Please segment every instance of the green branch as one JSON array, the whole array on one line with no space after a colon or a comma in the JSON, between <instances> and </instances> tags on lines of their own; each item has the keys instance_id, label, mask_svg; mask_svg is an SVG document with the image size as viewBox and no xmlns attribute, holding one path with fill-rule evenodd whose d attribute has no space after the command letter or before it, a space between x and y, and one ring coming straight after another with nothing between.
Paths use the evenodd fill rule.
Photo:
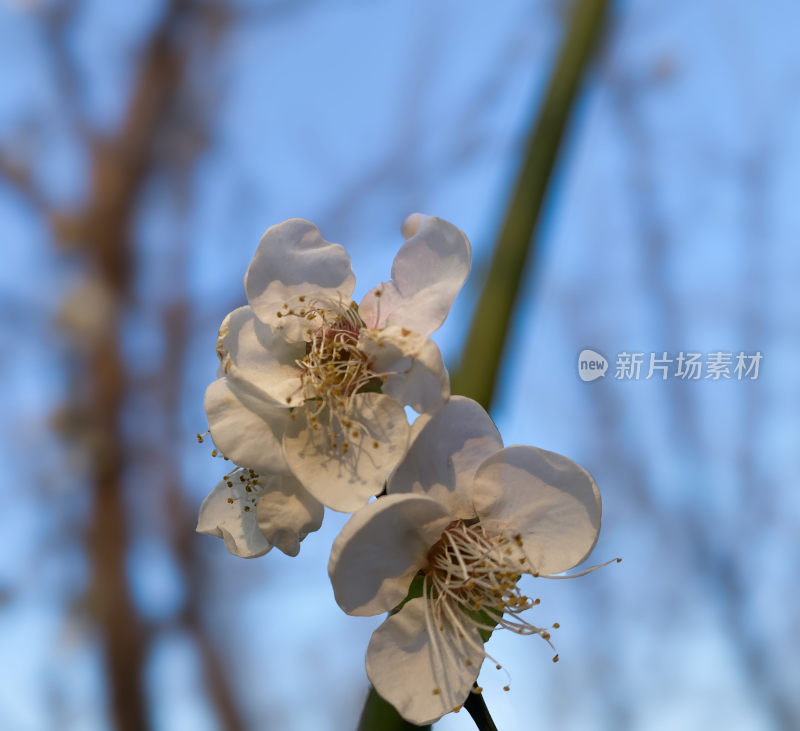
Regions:
<instances>
[{"instance_id":1,"label":"green branch","mask_svg":"<svg viewBox=\"0 0 800 731\"><path fill-rule=\"evenodd\" d=\"M452 392L469 396L489 409L492 399L507 332L523 270L533 257L532 239L541 211L561 140L581 82L603 27L609 0L575 0L547 92L532 130L521 171L496 245L488 276L479 300L458 370L452 379ZM391 705L370 688L357 731L406 731L432 728L416 726L403 720ZM471 693L465 704L479 731L497 731L482 696Z\"/></svg>"},{"instance_id":2,"label":"green branch","mask_svg":"<svg viewBox=\"0 0 800 731\"><path fill-rule=\"evenodd\" d=\"M371 686L360 718L357 731L421 731L430 731L432 725L418 726L410 723L401 718L395 709L376 692Z\"/></svg>"},{"instance_id":3,"label":"green branch","mask_svg":"<svg viewBox=\"0 0 800 731\"><path fill-rule=\"evenodd\" d=\"M451 380L452 392L471 397L488 409L491 405L507 332L523 271L533 258L535 250L533 237L541 212L561 141L581 82L603 27L609 0L576 0L547 91L529 138L524 160L498 239L486 281L477 306L458 370Z\"/></svg>"}]
</instances>

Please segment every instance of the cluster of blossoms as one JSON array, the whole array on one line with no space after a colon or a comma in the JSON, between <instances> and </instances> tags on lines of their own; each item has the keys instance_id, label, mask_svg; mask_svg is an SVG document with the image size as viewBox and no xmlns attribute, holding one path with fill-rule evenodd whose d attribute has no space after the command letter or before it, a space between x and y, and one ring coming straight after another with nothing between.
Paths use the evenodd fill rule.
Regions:
<instances>
[{"instance_id":1,"label":"cluster of blossoms","mask_svg":"<svg viewBox=\"0 0 800 731\"><path fill-rule=\"evenodd\" d=\"M346 250L324 240L313 223L293 218L266 231L244 278L248 304L228 314L220 329L217 348L220 363L216 379L206 390L205 407L213 443L234 466L201 505L198 531L223 538L229 551L243 557L261 556L273 547L295 556L305 535L320 528L325 507L353 514L331 547L329 573L337 603L350 615L391 614L373 634L366 653L367 674L378 692L410 723L426 724L461 706L475 686L489 634L498 627L550 641L549 630L529 622L522 614L539 602L523 595L518 582L523 574L552 578L584 561L599 537L601 497L589 473L568 458L530 446L505 447L490 417L474 400L450 395L448 374L430 334L442 324L470 269L470 243L461 231L441 219L414 214L403 225L404 242L394 260L390 280L370 290L358 306L351 298L355 282ZM405 406L420 414L409 427Z\"/></svg>"}]
</instances>

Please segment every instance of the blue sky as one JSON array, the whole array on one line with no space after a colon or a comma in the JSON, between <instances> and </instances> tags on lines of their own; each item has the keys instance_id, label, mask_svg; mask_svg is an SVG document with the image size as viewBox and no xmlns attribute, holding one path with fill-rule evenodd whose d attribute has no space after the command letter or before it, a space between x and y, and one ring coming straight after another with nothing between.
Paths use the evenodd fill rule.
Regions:
<instances>
[{"instance_id":1,"label":"blue sky","mask_svg":"<svg viewBox=\"0 0 800 731\"><path fill-rule=\"evenodd\" d=\"M532 586L545 621L560 621L558 666L536 638L496 636L489 648L512 673L512 693L487 670L481 682L501 729L773 729L798 708L789 691L798 668L797 552L798 387L798 190L800 52L793 38L799 11L793 3L639 1L615 4L614 24L572 120L512 328L493 415L507 444L528 443L568 454L592 471L603 493L605 525L594 558L625 560L579 580ZM197 506L222 472L193 435L205 429L202 392L214 375L216 328L226 312L244 301L242 277L263 229L290 216L306 216L350 252L357 277L356 298L388 274L403 218L415 209L448 219L466 231L474 246L473 272L437 339L450 366L456 364L526 135L558 43L562 6L554 2L507 2L500 8L452 2L319 2L272 10L269 2L230 24L209 52L193 58L190 84L206 117L204 142L187 181L159 168L146 185L136 219L135 287L121 333L130 370L138 380L158 379L168 347L161 310L181 296L190 302L190 327L179 404L183 441L148 419L148 401L131 403L125 417L132 445L145 432L163 430L163 455L181 475L185 498ZM88 575L78 531L88 509L80 453L58 445L49 428L66 395L67 344L55 322L64 297L85 275L79 258L54 248L44 222L14 190L0 185L0 237L9 243L0 276L4 351L0 463L6 476L0 496L7 521L0 561L0 642L8 658L0 685L0 726L22 731L52 728L55 707L68 728L103 729L107 724L104 675L82 594ZM200 536L204 576L202 614L253 729L353 728L366 686L362 654L378 619L347 618L335 605L326 574L327 551L345 517L328 512L323 529L306 540L297 559L272 554L249 563L228 555L221 542ZM196 648L174 621L186 597L185 583L163 532L171 517L159 502L160 462L142 462L128 476L133 543L128 567L140 611L161 627L147 670L157 729L218 729L198 676ZM48 199L66 206L80 200L89 169L58 97L36 13L21 3L0 4L0 61L7 72L0 81L0 150L28 162ZM79 104L94 128L112 131L121 118L140 47L163 10L156 0L125 7L86 1L67 39L79 69ZM610 377L583 384L576 374L577 353L592 346L611 359L620 351L757 351L765 355L757 382L618 381ZM462 713L438 724L445 731L471 728Z\"/></svg>"}]
</instances>

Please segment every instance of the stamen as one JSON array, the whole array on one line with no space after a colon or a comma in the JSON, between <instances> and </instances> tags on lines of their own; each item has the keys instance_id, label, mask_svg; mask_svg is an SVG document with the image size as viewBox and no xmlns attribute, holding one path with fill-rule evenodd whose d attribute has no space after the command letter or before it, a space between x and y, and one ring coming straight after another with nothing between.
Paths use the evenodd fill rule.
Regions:
<instances>
[{"instance_id":1,"label":"stamen","mask_svg":"<svg viewBox=\"0 0 800 731\"><path fill-rule=\"evenodd\" d=\"M556 575L536 575L542 578L556 580L569 579L581 577L593 572L598 569L605 567L613 563L619 563L623 560L620 558L615 558L605 562L588 568L574 574Z\"/></svg>"},{"instance_id":2,"label":"stamen","mask_svg":"<svg viewBox=\"0 0 800 731\"><path fill-rule=\"evenodd\" d=\"M458 664L469 667L473 665L473 657L490 657L498 670L505 668L486 652L478 632L506 629L522 635L538 635L554 650L549 631L522 618L520 614L539 604L540 600L523 595L518 585L522 573L532 573L521 535L488 535L478 520L456 520L446 527L439 540L429 551L423 573L423 596L425 600L425 622L435 658L434 677L446 680L439 672ZM551 628L559 628L557 622ZM510 683L503 688L509 690Z\"/></svg>"},{"instance_id":3,"label":"stamen","mask_svg":"<svg viewBox=\"0 0 800 731\"><path fill-rule=\"evenodd\" d=\"M250 505L244 505L242 509L244 512L248 512L257 504L258 498L262 491L262 488L258 480L259 475L251 469L237 467L237 468L222 477L228 487L233 488L235 484L244 488L244 494L234 494L226 498L227 504L232 505L241 501L246 501Z\"/></svg>"}]
</instances>

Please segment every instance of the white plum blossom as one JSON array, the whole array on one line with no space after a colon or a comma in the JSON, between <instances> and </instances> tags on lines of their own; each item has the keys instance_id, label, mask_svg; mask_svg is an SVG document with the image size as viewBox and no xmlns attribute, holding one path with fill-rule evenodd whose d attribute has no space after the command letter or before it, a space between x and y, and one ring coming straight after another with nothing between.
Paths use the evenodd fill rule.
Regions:
<instances>
[{"instance_id":1,"label":"white plum blossom","mask_svg":"<svg viewBox=\"0 0 800 731\"><path fill-rule=\"evenodd\" d=\"M201 504L197 532L223 538L226 546L232 554L246 558L261 556L275 546L290 557L298 554L301 542L308 533L318 530L322 523L324 508L290 475L261 475L250 469L239 468L224 477Z\"/></svg>"},{"instance_id":2,"label":"white plum blossom","mask_svg":"<svg viewBox=\"0 0 800 731\"><path fill-rule=\"evenodd\" d=\"M484 640L494 628L504 628L523 635L537 635L550 643L550 632L519 615L539 602L524 595L517 583L523 574L550 578L581 563L594 547L600 529L601 509L600 493L588 472L566 457L530 446L503 447L500 436L486 412L473 400L454 396L434 416L422 415L413 426L415 439L409 451L388 482L387 495L367 505L353 515L333 544L328 570L338 604L349 614L363 616L390 611L407 599L372 635L366 655L366 671L377 692L411 723L426 724L461 706L471 691L485 656ZM414 580L417 591L408 592Z\"/></svg>"},{"instance_id":3,"label":"white plum blossom","mask_svg":"<svg viewBox=\"0 0 800 731\"><path fill-rule=\"evenodd\" d=\"M470 243L460 230L441 219L414 214L403 225L404 242L394 260L390 280L370 290L359 307L351 300L355 280L345 248L324 240L315 225L302 219L291 219L266 230L244 278L248 304L230 313L221 326L217 346L220 363L218 378L207 389L205 403L210 433L217 447L235 464L263 474L293 475L316 500L338 511L352 512L382 490L388 475L406 452L410 432L404 406L424 414L434 413L449 399L449 380L439 349L428 336L441 325L470 268Z\"/></svg>"}]
</instances>

